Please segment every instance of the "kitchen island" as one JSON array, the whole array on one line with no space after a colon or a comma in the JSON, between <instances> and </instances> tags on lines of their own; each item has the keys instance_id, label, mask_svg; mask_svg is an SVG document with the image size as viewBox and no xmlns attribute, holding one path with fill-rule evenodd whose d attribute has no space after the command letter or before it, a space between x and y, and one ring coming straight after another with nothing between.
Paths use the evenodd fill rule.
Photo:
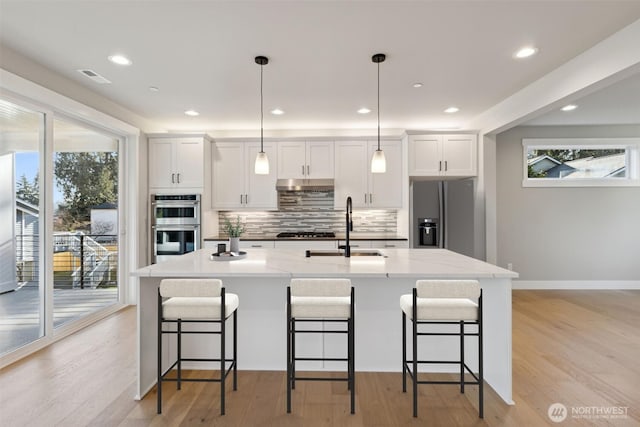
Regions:
<instances>
[{"instance_id":1,"label":"kitchen island","mask_svg":"<svg viewBox=\"0 0 640 427\"><path fill-rule=\"evenodd\" d=\"M303 250L255 249L248 251L246 258L232 261L211 261L211 250L203 249L161 263L141 268L132 274L139 279L138 294L138 379L137 398L142 398L156 382L156 354L157 290L161 279L171 277L220 278L228 291L237 294L240 300L238 315L238 368L248 370L286 370L286 288L291 278L310 277L343 277L351 279L355 288L356 358L356 371L401 371L401 311L399 305L400 295L410 293L417 279L478 279L483 290L485 380L507 403L512 404L511 333L511 279L518 276L514 272L443 249L381 249L382 256L356 256L348 258L334 256L306 257ZM343 337L312 335L297 340L298 355L343 357L346 348ZM432 337L430 345L421 346L420 358L456 360L458 349L457 337ZM218 349L214 339L204 340L196 335L183 338L183 352L193 357L201 357ZM310 362L300 370L343 370L344 365L328 362ZM474 340L468 340L466 360L474 372L477 348ZM175 343L166 343L164 361L175 358ZM447 371L455 372L458 368L452 364Z\"/></svg>"}]
</instances>

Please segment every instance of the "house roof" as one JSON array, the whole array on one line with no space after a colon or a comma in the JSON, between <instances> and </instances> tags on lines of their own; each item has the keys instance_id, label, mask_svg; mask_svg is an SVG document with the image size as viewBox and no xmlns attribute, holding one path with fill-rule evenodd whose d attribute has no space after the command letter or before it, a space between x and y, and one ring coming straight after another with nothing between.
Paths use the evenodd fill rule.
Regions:
<instances>
[{"instance_id":1,"label":"house roof","mask_svg":"<svg viewBox=\"0 0 640 427\"><path fill-rule=\"evenodd\" d=\"M24 212L34 216L38 216L39 214L39 208L36 206L21 199L17 198L16 199L16 209Z\"/></svg>"}]
</instances>

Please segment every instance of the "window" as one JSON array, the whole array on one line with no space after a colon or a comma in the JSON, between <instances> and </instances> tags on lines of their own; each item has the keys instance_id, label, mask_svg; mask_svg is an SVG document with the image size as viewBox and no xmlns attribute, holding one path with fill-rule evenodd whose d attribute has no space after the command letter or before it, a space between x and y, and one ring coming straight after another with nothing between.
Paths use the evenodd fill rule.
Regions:
<instances>
[{"instance_id":1,"label":"window","mask_svg":"<svg viewBox=\"0 0 640 427\"><path fill-rule=\"evenodd\" d=\"M563 186L568 187L601 186L640 186L638 156L640 144L640 138L607 138L605 139L523 139L523 187L532 187Z\"/></svg>"}]
</instances>

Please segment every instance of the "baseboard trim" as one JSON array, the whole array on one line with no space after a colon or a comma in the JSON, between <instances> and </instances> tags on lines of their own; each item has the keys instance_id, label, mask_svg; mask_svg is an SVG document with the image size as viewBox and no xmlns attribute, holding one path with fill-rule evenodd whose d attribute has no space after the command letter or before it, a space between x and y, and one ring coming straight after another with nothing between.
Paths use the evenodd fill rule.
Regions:
<instances>
[{"instance_id":1,"label":"baseboard trim","mask_svg":"<svg viewBox=\"0 0 640 427\"><path fill-rule=\"evenodd\" d=\"M549 281L512 280L512 289L521 290L606 290L640 290L640 280L571 280Z\"/></svg>"}]
</instances>

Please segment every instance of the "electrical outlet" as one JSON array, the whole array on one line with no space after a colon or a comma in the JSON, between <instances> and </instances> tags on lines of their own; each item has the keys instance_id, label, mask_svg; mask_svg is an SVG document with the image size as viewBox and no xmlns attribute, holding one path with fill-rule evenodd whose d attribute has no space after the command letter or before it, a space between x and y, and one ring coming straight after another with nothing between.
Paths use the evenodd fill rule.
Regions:
<instances>
[{"instance_id":1,"label":"electrical outlet","mask_svg":"<svg viewBox=\"0 0 640 427\"><path fill-rule=\"evenodd\" d=\"M507 265L507 269L512 271L513 269L513 265L512 263L508 263Z\"/></svg>"}]
</instances>

